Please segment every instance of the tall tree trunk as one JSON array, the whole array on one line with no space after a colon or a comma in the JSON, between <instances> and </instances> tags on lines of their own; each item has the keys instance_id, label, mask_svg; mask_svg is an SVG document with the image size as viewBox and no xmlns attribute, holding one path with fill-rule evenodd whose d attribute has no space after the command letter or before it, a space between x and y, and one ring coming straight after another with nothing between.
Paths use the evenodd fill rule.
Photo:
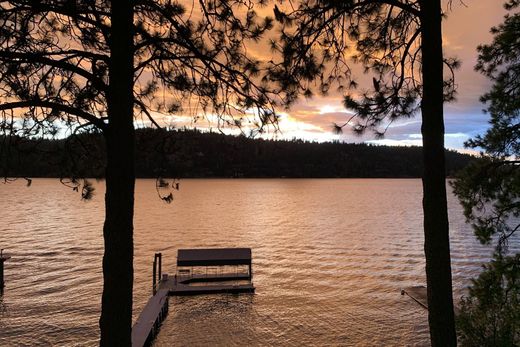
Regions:
<instances>
[{"instance_id":1,"label":"tall tree trunk","mask_svg":"<svg viewBox=\"0 0 520 347\"><path fill-rule=\"evenodd\" d=\"M435 347L456 346L456 338L453 306L448 214L447 209L444 143L443 98L443 63L442 48L441 7L440 0L421 0L421 22L423 93L421 108L422 116L423 156L424 161L423 190L424 232L425 237L424 246L426 262L427 289L431 345Z\"/></svg>"},{"instance_id":2,"label":"tall tree trunk","mask_svg":"<svg viewBox=\"0 0 520 347\"><path fill-rule=\"evenodd\" d=\"M105 244L105 251L103 259L103 267L104 283L102 299L102 311L100 320L101 346L131 346L133 272L133 222L135 171L134 155L135 139L135 132L133 124L133 38L132 31L133 9L131 1L111 1L111 34L109 42L111 55L109 69L109 87L107 99L109 124L105 136L107 158L105 208L106 212L103 232Z\"/></svg>"}]
</instances>

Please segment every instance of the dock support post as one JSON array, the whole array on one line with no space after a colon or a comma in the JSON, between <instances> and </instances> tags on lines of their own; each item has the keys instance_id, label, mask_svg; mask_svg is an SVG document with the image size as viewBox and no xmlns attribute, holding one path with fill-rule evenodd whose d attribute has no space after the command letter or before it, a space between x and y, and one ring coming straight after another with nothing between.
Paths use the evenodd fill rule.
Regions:
<instances>
[{"instance_id":1,"label":"dock support post","mask_svg":"<svg viewBox=\"0 0 520 347\"><path fill-rule=\"evenodd\" d=\"M158 253L158 280L161 281L162 277L162 253Z\"/></svg>"},{"instance_id":2,"label":"dock support post","mask_svg":"<svg viewBox=\"0 0 520 347\"><path fill-rule=\"evenodd\" d=\"M3 257L0 256L0 293L4 292L3 291L4 285L4 261Z\"/></svg>"},{"instance_id":3,"label":"dock support post","mask_svg":"<svg viewBox=\"0 0 520 347\"><path fill-rule=\"evenodd\" d=\"M3 249L0 249L0 294L3 294L4 286L5 288L4 277L4 262L11 258L8 256L4 256L3 253Z\"/></svg>"},{"instance_id":4,"label":"dock support post","mask_svg":"<svg viewBox=\"0 0 520 347\"><path fill-rule=\"evenodd\" d=\"M153 274L152 278L153 284L153 295L155 295L157 291L157 285L160 280L161 280L162 272L162 253L155 253L154 257L153 266ZM158 277L157 279L157 275L158 273Z\"/></svg>"},{"instance_id":5,"label":"dock support post","mask_svg":"<svg viewBox=\"0 0 520 347\"><path fill-rule=\"evenodd\" d=\"M152 283L153 281L152 292L154 296L156 293L156 272L157 262L155 257L154 256L153 266Z\"/></svg>"}]
</instances>

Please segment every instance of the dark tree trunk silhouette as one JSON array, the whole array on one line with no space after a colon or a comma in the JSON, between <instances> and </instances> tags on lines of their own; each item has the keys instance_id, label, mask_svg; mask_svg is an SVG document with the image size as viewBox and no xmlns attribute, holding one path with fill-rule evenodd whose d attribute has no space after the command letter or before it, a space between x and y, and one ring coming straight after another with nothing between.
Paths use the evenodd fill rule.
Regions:
<instances>
[{"instance_id":1,"label":"dark tree trunk silhouette","mask_svg":"<svg viewBox=\"0 0 520 347\"><path fill-rule=\"evenodd\" d=\"M100 346L131 346L133 271L133 221L135 174L134 150L135 144L135 132L133 122L133 35L132 31L133 10L130 2L112 1L111 12L111 34L109 42L110 52L110 69L107 101L109 124L104 132L105 136L107 157L105 206L106 214L103 232L105 244L103 263L104 284L102 298L102 313L100 319Z\"/></svg>"},{"instance_id":2,"label":"dark tree trunk silhouette","mask_svg":"<svg viewBox=\"0 0 520 347\"><path fill-rule=\"evenodd\" d=\"M450 253L448 216L446 194L444 143L443 99L443 67L440 1L420 0L421 14L423 94L421 106L422 116L423 153L424 161L423 188L423 201L426 268L430 334L432 347L456 346L456 335L454 327L454 320Z\"/></svg>"}]
</instances>

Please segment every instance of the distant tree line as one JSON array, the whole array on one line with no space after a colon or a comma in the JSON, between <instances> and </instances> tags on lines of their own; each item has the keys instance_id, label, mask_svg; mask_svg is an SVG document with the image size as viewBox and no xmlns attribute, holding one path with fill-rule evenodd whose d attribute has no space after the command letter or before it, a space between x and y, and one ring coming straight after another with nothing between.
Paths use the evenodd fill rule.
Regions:
<instances>
[{"instance_id":1,"label":"distant tree line","mask_svg":"<svg viewBox=\"0 0 520 347\"><path fill-rule=\"evenodd\" d=\"M361 178L420 177L423 169L421 147L403 147L333 142L319 143L300 140L267 140L242 136L233 136L195 130L178 130L140 129L136 131L136 177L167 177L190 178L222 177L247 178L277 177L300 178ZM103 138L101 134L94 133L74 136L63 139L34 139L20 138L11 142L8 151L1 140L0 154L2 162L1 175L8 177L95 177L103 178L105 161ZM453 151L446 151L447 175L452 176L471 162L475 157Z\"/></svg>"}]
</instances>

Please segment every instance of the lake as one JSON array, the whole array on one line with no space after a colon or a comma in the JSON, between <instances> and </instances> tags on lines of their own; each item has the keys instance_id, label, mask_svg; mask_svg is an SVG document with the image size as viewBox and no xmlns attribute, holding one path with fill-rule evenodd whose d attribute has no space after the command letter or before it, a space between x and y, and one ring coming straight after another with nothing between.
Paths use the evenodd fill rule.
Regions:
<instances>
[{"instance_id":1,"label":"lake","mask_svg":"<svg viewBox=\"0 0 520 347\"><path fill-rule=\"evenodd\" d=\"M154 180L138 180L136 184L134 321L150 296L153 254L158 251L163 253L163 272L173 273L177 248L252 247L255 295L213 295L194 297L171 297L169 313L154 346L274 346L331 346L419 346L428 345L427 311L407 297L399 295L402 287L425 284L421 196L421 181L417 179L184 179L171 205L166 204L157 197ZM97 344L102 284L101 264L103 251L102 226L104 215L104 183L97 183L93 201L81 201L79 194L62 185L55 179L35 179L31 187L26 187L23 181L0 185L2 222L0 230L0 244L12 257L5 265L6 289L0 300L0 346L64 345L92 346ZM450 193L449 202L454 292L457 299L493 252L490 246L479 245L465 221L457 199Z\"/></svg>"}]
</instances>

